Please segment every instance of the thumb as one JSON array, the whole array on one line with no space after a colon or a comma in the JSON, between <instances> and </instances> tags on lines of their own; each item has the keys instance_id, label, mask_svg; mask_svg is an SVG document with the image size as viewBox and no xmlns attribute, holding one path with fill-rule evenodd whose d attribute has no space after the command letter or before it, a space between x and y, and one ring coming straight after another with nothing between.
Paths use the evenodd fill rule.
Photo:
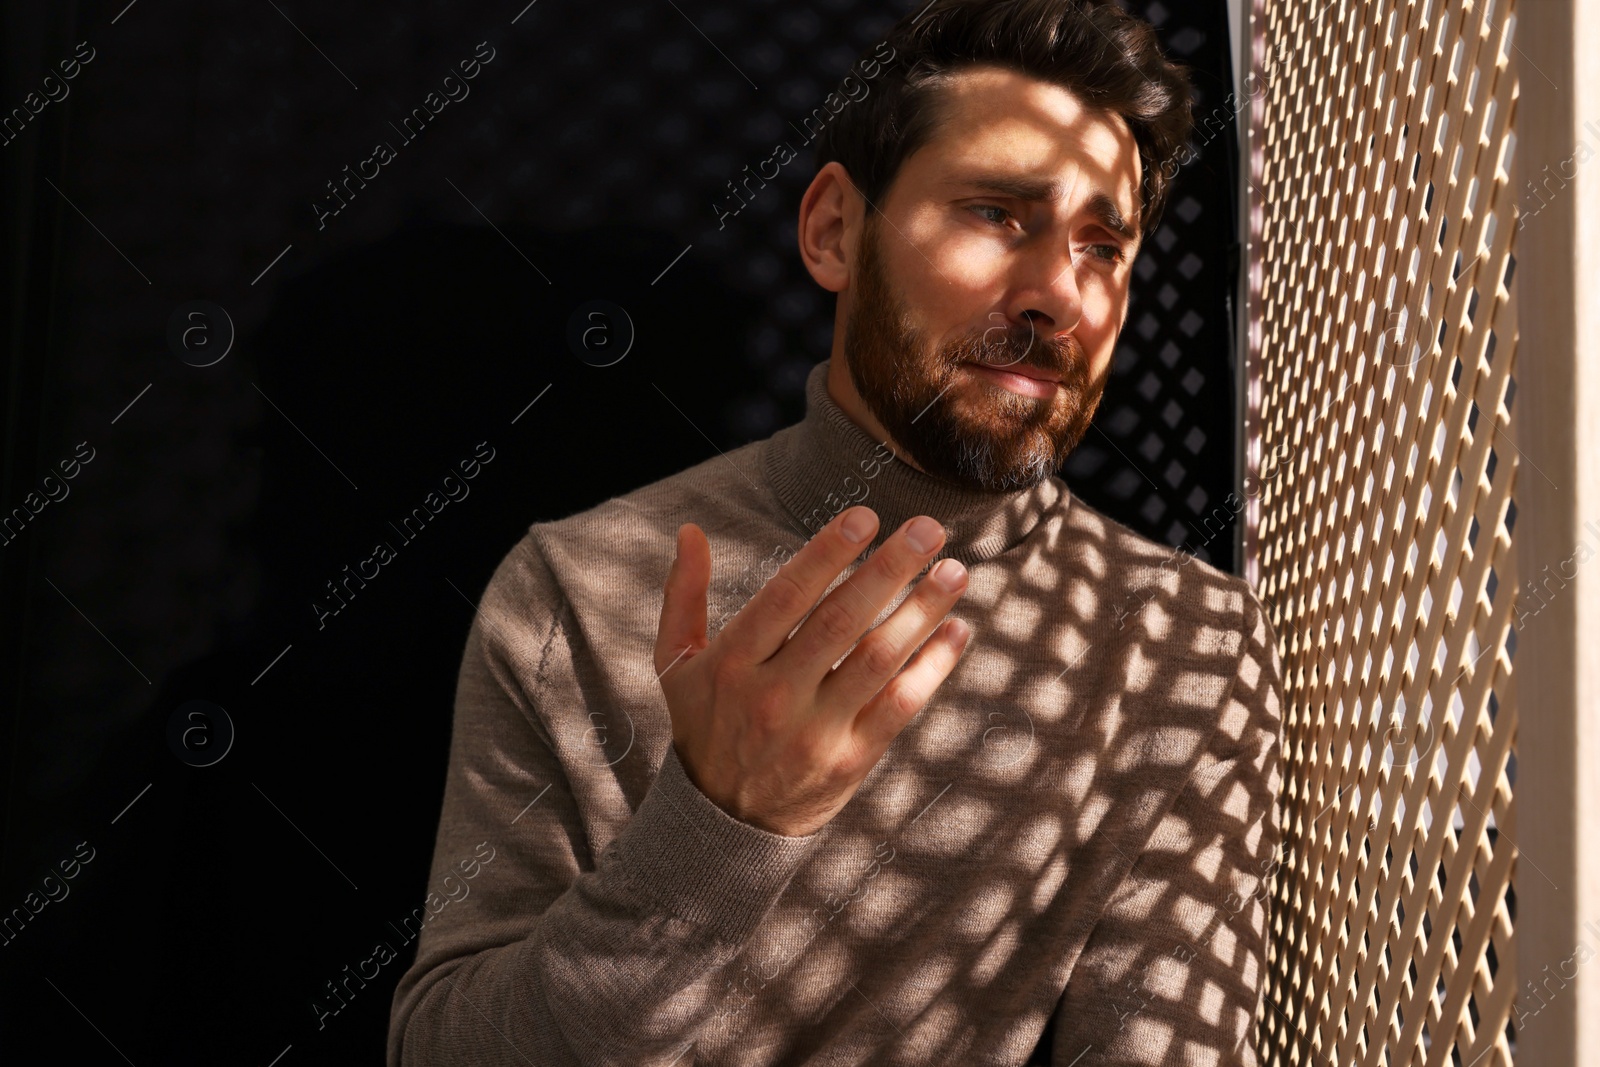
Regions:
<instances>
[{"instance_id":1,"label":"thumb","mask_svg":"<svg viewBox=\"0 0 1600 1067\"><path fill-rule=\"evenodd\" d=\"M670 667L693 655L707 645L707 603L711 566L709 543L704 533L694 523L685 523L678 529L675 556L666 581L653 663L659 679Z\"/></svg>"}]
</instances>

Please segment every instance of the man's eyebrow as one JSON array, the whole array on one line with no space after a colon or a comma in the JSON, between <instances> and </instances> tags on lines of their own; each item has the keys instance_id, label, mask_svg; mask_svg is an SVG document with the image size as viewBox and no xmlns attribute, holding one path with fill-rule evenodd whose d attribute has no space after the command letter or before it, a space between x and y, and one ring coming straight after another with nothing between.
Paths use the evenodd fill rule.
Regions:
<instances>
[{"instance_id":1,"label":"man's eyebrow","mask_svg":"<svg viewBox=\"0 0 1600 1067\"><path fill-rule=\"evenodd\" d=\"M1124 218L1116 204L1108 195L1102 193L1094 196L1087 206L1091 214L1107 229L1119 236L1131 241L1138 236L1136 227Z\"/></svg>"},{"instance_id":2,"label":"man's eyebrow","mask_svg":"<svg viewBox=\"0 0 1600 1067\"><path fill-rule=\"evenodd\" d=\"M1023 177L1012 175L979 173L954 177L948 184L953 187L977 189L1025 202L1051 202L1061 199L1064 194L1062 183L1056 179ZM1090 199L1086 209L1109 231L1128 240L1134 240L1138 235L1136 227L1126 219L1110 196L1100 192Z\"/></svg>"}]
</instances>

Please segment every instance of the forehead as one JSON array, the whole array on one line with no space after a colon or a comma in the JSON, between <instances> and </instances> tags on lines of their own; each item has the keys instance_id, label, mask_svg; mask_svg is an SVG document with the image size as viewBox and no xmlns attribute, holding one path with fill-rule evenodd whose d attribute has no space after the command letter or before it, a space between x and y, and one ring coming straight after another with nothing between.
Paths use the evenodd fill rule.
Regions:
<instances>
[{"instance_id":1,"label":"forehead","mask_svg":"<svg viewBox=\"0 0 1600 1067\"><path fill-rule=\"evenodd\" d=\"M1127 218L1137 218L1141 166L1136 142L1125 120L1118 113L1088 107L1074 91L1001 67L983 65L960 69L933 93L937 121L931 139L904 162L902 173L914 170L922 180L937 183L947 180L951 172L1008 170L1044 178L1058 178L1078 202L1102 193L1111 198Z\"/></svg>"}]
</instances>

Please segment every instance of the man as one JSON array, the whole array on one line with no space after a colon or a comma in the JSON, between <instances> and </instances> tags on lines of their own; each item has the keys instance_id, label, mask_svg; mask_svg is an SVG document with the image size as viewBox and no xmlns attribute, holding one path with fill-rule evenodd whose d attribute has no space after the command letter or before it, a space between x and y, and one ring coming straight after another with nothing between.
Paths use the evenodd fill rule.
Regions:
<instances>
[{"instance_id":1,"label":"man","mask_svg":"<svg viewBox=\"0 0 1600 1067\"><path fill-rule=\"evenodd\" d=\"M416 960L395 991L389 1064L1025 1064L1255 1064L1255 1020L1265 976L1266 873L1275 851L1281 692L1274 635L1244 582L1144 539L1074 499L1054 472L1087 428L1106 381L1138 245L1160 214L1167 172L1188 131L1187 85L1142 24L1097 0L938 0L891 32L895 58L870 96L843 109L818 142L819 169L799 208L799 250L817 283L838 294L833 352L811 375L802 423L566 520L535 524L495 571L466 640L433 886L484 843L497 850L461 902L427 907Z\"/></svg>"}]
</instances>

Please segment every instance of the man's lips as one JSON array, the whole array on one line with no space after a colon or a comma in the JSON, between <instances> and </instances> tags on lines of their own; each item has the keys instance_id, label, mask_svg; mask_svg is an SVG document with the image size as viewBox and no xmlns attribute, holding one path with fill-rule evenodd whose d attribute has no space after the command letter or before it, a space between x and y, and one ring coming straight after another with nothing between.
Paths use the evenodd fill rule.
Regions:
<instances>
[{"instance_id":1,"label":"man's lips","mask_svg":"<svg viewBox=\"0 0 1600 1067\"><path fill-rule=\"evenodd\" d=\"M1047 382L1059 384L1063 379L1063 375L1057 371L1021 363L998 365L972 361L972 365L993 371L1001 371Z\"/></svg>"},{"instance_id":2,"label":"man's lips","mask_svg":"<svg viewBox=\"0 0 1600 1067\"><path fill-rule=\"evenodd\" d=\"M1041 368L1017 364L1001 367L970 361L963 364L992 383L1012 393L1042 399L1054 397L1060 385L1061 377L1059 373Z\"/></svg>"}]
</instances>

